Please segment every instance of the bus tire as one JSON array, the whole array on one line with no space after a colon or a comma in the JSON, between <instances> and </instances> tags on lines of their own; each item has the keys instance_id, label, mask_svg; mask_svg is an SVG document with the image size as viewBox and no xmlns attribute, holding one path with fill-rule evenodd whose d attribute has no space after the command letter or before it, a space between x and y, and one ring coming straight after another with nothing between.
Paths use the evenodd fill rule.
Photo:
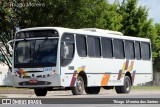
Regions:
<instances>
[{"instance_id":1,"label":"bus tire","mask_svg":"<svg viewBox=\"0 0 160 107\"><path fill-rule=\"evenodd\" d=\"M122 86L116 86L115 89L117 93L117 94L128 93L130 92L131 88L131 82L130 77L126 76L124 78L124 85Z\"/></svg>"},{"instance_id":2,"label":"bus tire","mask_svg":"<svg viewBox=\"0 0 160 107\"><path fill-rule=\"evenodd\" d=\"M38 96L46 96L47 92L47 90L43 88L35 88L34 91L37 97Z\"/></svg>"},{"instance_id":3,"label":"bus tire","mask_svg":"<svg viewBox=\"0 0 160 107\"><path fill-rule=\"evenodd\" d=\"M84 91L84 81L82 77L82 76L79 75L77 78L76 82L76 86L71 88L72 94L75 95L82 95Z\"/></svg>"},{"instance_id":4,"label":"bus tire","mask_svg":"<svg viewBox=\"0 0 160 107\"><path fill-rule=\"evenodd\" d=\"M86 87L85 90L86 93L89 94L99 94L100 90L100 87Z\"/></svg>"}]
</instances>

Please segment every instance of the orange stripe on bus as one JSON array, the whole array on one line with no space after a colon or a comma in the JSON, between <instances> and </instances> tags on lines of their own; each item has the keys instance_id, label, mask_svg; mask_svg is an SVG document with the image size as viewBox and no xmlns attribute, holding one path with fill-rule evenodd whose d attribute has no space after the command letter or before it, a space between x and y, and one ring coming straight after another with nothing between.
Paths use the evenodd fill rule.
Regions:
<instances>
[{"instance_id":1,"label":"orange stripe on bus","mask_svg":"<svg viewBox=\"0 0 160 107\"><path fill-rule=\"evenodd\" d=\"M110 79L110 74L104 74L101 82L101 86L107 86L108 85L109 77Z\"/></svg>"},{"instance_id":2,"label":"orange stripe on bus","mask_svg":"<svg viewBox=\"0 0 160 107\"><path fill-rule=\"evenodd\" d=\"M134 62L135 61L131 61L131 65L129 66L128 71L131 72L133 68Z\"/></svg>"},{"instance_id":3,"label":"orange stripe on bus","mask_svg":"<svg viewBox=\"0 0 160 107\"><path fill-rule=\"evenodd\" d=\"M122 68L122 72L121 77L123 77L125 72L126 64L127 63L124 63Z\"/></svg>"}]
</instances>

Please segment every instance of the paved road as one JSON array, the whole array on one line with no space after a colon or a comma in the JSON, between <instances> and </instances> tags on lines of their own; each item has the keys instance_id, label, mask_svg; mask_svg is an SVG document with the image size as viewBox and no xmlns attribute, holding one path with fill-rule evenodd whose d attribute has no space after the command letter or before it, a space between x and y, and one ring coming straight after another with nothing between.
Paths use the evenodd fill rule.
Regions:
<instances>
[{"instance_id":1,"label":"paved road","mask_svg":"<svg viewBox=\"0 0 160 107\"><path fill-rule=\"evenodd\" d=\"M85 93L82 95L72 95L71 91L49 91L45 97L39 97L42 98L160 98L160 90L144 90L146 91L142 90L130 90L132 91L128 94L118 94L114 91L116 90L100 90L102 91L98 94L94 95L86 95L86 93ZM29 90L29 92L15 92L15 95L14 93L6 94L0 93L0 97L15 98L37 98L34 94L34 92ZM18 94L19 93L21 94Z\"/></svg>"},{"instance_id":2,"label":"paved road","mask_svg":"<svg viewBox=\"0 0 160 107\"><path fill-rule=\"evenodd\" d=\"M71 91L56 91L48 92L47 96L43 97L37 97L31 92L23 94L0 94L1 97L10 98L33 98L37 99L46 98L54 98L50 100L52 100L52 103L56 102L59 104L54 104L54 107L64 107L64 104L65 106L66 107L86 107L118 107L116 106L120 107L122 106L131 107L135 106L134 104L124 104L126 105L118 104L98 104L102 102L104 102L110 98L114 98L111 100L115 99L120 98L128 98L126 99L133 98L158 98L160 101L160 91L158 90L149 91L137 90L132 90L130 94L115 94L117 93L113 90L101 90L100 94L96 95L86 95L85 93L82 95L72 95ZM32 106L32 105L29 107L44 107L42 106L49 107L53 107L53 105L51 104L47 105L36 105ZM137 107L149 107L152 105L150 104L136 104L136 106ZM159 107L160 105L160 104L154 104L154 107ZM10 105L0 105L0 107L7 107ZM22 105L12 105L12 107L19 107ZM23 107L28 107L28 105L23 105ZM89 101L89 104L85 104L83 103L88 103ZM60 98L60 100L56 100L59 98ZM70 104L65 104L70 102ZM97 104L92 104L95 103ZM79 103L81 104L78 104Z\"/></svg>"}]
</instances>

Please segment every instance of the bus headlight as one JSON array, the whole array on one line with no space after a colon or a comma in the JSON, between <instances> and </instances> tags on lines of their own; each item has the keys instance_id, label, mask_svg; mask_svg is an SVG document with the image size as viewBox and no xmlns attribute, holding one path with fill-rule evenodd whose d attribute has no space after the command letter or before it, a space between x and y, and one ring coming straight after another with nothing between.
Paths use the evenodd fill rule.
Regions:
<instances>
[{"instance_id":1,"label":"bus headlight","mask_svg":"<svg viewBox=\"0 0 160 107\"><path fill-rule=\"evenodd\" d=\"M52 70L54 71L50 74L53 75L55 74L55 70Z\"/></svg>"}]
</instances>

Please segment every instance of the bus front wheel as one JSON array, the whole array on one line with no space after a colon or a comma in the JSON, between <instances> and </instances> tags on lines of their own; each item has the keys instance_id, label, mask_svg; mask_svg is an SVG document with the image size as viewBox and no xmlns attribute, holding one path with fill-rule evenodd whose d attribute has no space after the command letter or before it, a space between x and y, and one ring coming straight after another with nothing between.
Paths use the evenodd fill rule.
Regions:
<instances>
[{"instance_id":1,"label":"bus front wheel","mask_svg":"<svg viewBox=\"0 0 160 107\"><path fill-rule=\"evenodd\" d=\"M124 78L124 85L122 86L116 86L115 89L118 94L125 93L129 93L131 89L131 82L130 77L126 76Z\"/></svg>"},{"instance_id":2,"label":"bus front wheel","mask_svg":"<svg viewBox=\"0 0 160 107\"><path fill-rule=\"evenodd\" d=\"M82 77L82 76L79 75L77 78L76 82L76 86L71 88L72 94L75 95L82 95L84 90L84 81Z\"/></svg>"},{"instance_id":3,"label":"bus front wheel","mask_svg":"<svg viewBox=\"0 0 160 107\"><path fill-rule=\"evenodd\" d=\"M34 91L37 97L38 96L46 96L47 92L47 89L41 88L37 88L35 89L34 90Z\"/></svg>"}]
</instances>

